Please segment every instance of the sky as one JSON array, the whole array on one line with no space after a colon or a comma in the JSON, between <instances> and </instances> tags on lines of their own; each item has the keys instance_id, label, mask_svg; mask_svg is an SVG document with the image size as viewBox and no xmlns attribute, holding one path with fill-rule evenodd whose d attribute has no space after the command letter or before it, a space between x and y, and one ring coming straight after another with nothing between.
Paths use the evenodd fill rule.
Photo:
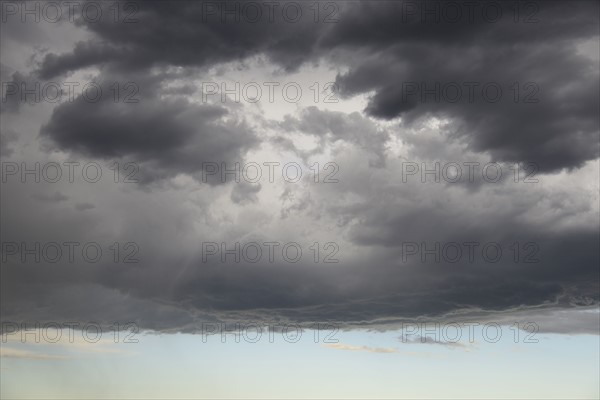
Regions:
<instances>
[{"instance_id":1,"label":"sky","mask_svg":"<svg viewBox=\"0 0 600 400\"><path fill-rule=\"evenodd\" d=\"M596 1L270 1L154 1L0 2L1 119L0 124L0 325L1 397L10 398L599 398L600 262L600 9Z\"/></svg>"}]
</instances>

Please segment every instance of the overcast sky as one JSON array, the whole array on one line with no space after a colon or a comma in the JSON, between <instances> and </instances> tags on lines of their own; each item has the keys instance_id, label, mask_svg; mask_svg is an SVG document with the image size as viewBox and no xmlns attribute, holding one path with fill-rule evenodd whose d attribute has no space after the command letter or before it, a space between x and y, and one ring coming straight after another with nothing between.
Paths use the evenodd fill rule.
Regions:
<instances>
[{"instance_id":1,"label":"overcast sky","mask_svg":"<svg viewBox=\"0 0 600 400\"><path fill-rule=\"evenodd\" d=\"M143 2L56 2L2 2L0 60L2 88L1 119L1 330L13 340L2 344L3 396L42 396L127 397L133 395L195 397L445 397L598 396L599 208L600 9L597 1L459 2L415 1L229 2L155 1ZM413 323L498 323L509 336L512 323L533 323L541 344L532 355L506 355L501 344L479 343L478 363L495 363L491 350L504 354L494 368L515 391L484 390L485 384L448 383L448 392L418 391L428 385L418 380L402 393L390 381L367 376L350 393L322 382L323 391L295 391L286 379L270 393L251 386L241 372L229 383L223 370L211 369L212 390L193 387L163 393L127 391L132 383L105 372L112 389L89 385L70 391L45 381L27 393L22 387L29 376L22 367L90 377L95 372L69 365L64 350L50 354L15 339L14 326L71 322L83 325L92 321L108 332L112 323L135 325L144 336L131 352L140 354L132 379L147 390L150 375L141 377L138 366L156 361L174 374L166 382L186 381L176 373L194 368L190 361L173 361L188 349L197 349L206 327L241 324L293 324L310 332L316 324L328 324L353 343L313 343L292 345L300 366L332 360L342 369L363 363L389 372L395 368L389 357L427 350L417 369L439 365L437 356L473 367L465 355L477 345L413 333L407 342L401 328ZM290 350L267 342L262 348L224 347L216 337L210 348L216 361L225 352L249 363L261 354L277 363ZM548 365L565 365L578 380L562 392L540 383L551 375ZM540 376L522 382L507 373L513 359L540 367ZM106 364L119 359L121 350L101 352ZM355 354L378 358L342 360L333 354ZM297 379L314 379L304 368ZM172 352L153 353L161 346L171 346ZM555 349L546 360L539 348ZM338 369L331 382L344 379Z\"/></svg>"}]
</instances>

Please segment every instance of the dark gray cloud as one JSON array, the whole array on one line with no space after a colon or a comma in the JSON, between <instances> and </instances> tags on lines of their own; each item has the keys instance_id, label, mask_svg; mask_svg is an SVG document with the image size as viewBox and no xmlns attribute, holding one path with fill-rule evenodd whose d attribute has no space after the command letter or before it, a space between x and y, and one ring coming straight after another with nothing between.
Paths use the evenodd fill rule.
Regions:
<instances>
[{"instance_id":1,"label":"dark gray cloud","mask_svg":"<svg viewBox=\"0 0 600 400\"><path fill-rule=\"evenodd\" d=\"M258 200L257 197L257 193L259 193L261 189L261 183L249 183L244 181L233 187L230 198L234 203L239 204L243 204L254 203Z\"/></svg>"},{"instance_id":2,"label":"dark gray cloud","mask_svg":"<svg viewBox=\"0 0 600 400\"><path fill-rule=\"evenodd\" d=\"M81 18L80 23L99 38L88 42L79 42L71 53L46 55L40 66L39 73L42 78L47 79L81 68L101 64L112 64L120 69L131 70L142 70L152 66L174 65L188 67L207 66L224 62L240 60L258 54L266 54L285 69L294 69L307 60L321 31L327 25L314 23L310 4L294 3L291 10L286 4L291 2L278 2L275 10L262 6L260 18L255 17L252 10L243 11L239 8L236 15L225 15L225 23L221 18L221 7L239 7L241 3L212 2L216 9L205 9L207 2L152 1L138 3L139 11L134 15L137 22L116 24L108 18L94 23ZM300 5L300 14L296 13L296 5Z\"/></svg>"},{"instance_id":3,"label":"dark gray cloud","mask_svg":"<svg viewBox=\"0 0 600 400\"><path fill-rule=\"evenodd\" d=\"M32 76L26 76L18 71L10 72L10 69L3 64L0 64L0 73L2 84L0 96L2 95L0 113L13 113L18 112L22 104L26 102L22 100L20 93L21 85L25 84L29 88L33 88L36 81ZM33 97L29 95L28 99L31 101Z\"/></svg>"},{"instance_id":4,"label":"dark gray cloud","mask_svg":"<svg viewBox=\"0 0 600 400\"><path fill-rule=\"evenodd\" d=\"M95 207L96 206L90 203L77 203L75 206L76 210L80 211L84 211L94 209Z\"/></svg>"},{"instance_id":5,"label":"dark gray cloud","mask_svg":"<svg viewBox=\"0 0 600 400\"><path fill-rule=\"evenodd\" d=\"M406 125L425 116L435 116L453 121L455 134L467 138L472 149L490 154L498 160L537 162L543 172L578 167L600 155L598 141L599 76L596 62L579 53L577 45L586 40L598 38L598 4L590 1L562 2L558 1L534 2L535 10L523 10L515 23L513 6L495 2L480 2L470 15L468 2L460 2L463 16L459 23L430 16L421 22L422 7L430 11L443 6L443 2L351 2L339 6L339 23L313 23L311 11L304 5L302 18L296 23L287 22L281 12L275 12L273 22L265 16L256 22L222 23L217 15L204 18L202 2L144 2L136 17L140 22L128 24L105 22L83 24L97 37L92 41L78 43L71 53L46 55L39 69L40 77L48 78L89 66L110 66L123 70L143 70L151 66L203 67L230 61L240 61L257 54L264 54L287 70L324 56L348 65L349 70L336 79L342 93L348 96L373 92L366 111L379 118L401 117ZM433 95L425 95L426 102L422 101L420 94L406 95L413 83L432 89L437 85L458 84L463 92L459 101L436 101ZM484 86L493 99L497 87L488 88L489 83L502 87L500 101L489 102L482 93ZM490 4L494 10L500 7L502 18L490 17ZM515 86L518 81L519 101L514 102ZM474 102L470 101L469 88L474 85ZM447 98L454 98L454 89L450 87Z\"/></svg>"},{"instance_id":6,"label":"dark gray cloud","mask_svg":"<svg viewBox=\"0 0 600 400\"><path fill-rule=\"evenodd\" d=\"M249 224L211 234L216 225L209 226L204 234L194 235L190 226L178 223L177 234L172 237L173 215L162 216L141 203L136 206L143 217L113 241L133 237L140 246L141 263L126 266L106 263L79 268L75 265L4 265L3 284L7 285L3 313L8 318L24 317L21 304L32 304L26 316L41 318L43 312L61 320L89 315L110 316L104 297L117 293L129 299L111 312L123 320L135 320L143 328L164 330L179 329L194 331L205 321L291 321L308 325L316 321L332 321L347 328L374 325L383 326L420 318L451 320L460 312L479 309L483 315L530 308L535 319L535 309L542 307L570 309L598 304L598 231L584 226L552 233L553 225L584 213L567 204L555 206L554 217L534 227L522 220L523 212L544 201L544 194L521 197L518 204L510 204L516 195L508 182L502 185L504 195L495 195L484 190L471 194L466 190L452 198L447 186L433 190L426 185L408 183L403 190L389 182L387 188L377 181L376 174L382 171L364 166L374 174L368 179L356 178L357 185L340 175L342 184L333 189L337 197L323 196L313 192L310 203L287 216L315 221L311 214L316 210L325 209L328 221L345 220L347 228L339 230L340 264L311 264L310 257L297 264L260 262L222 263L216 257L203 263L200 244L204 241L225 242L230 249L237 242L284 241L284 237L272 237ZM403 261L403 242L424 243L431 249L435 243L461 242L499 243L505 255L495 263L482 259L479 246L473 264L463 257L460 262L437 261L429 255L423 263L419 254ZM523 243L534 242L540 246L535 255L539 263L514 262L511 244L521 243L520 262L524 254ZM65 307L65 294L91 282L99 286L91 297ZM11 226L19 222L23 226L22 216L4 217L3 228L8 232L16 232ZM51 235L57 234L51 227L64 225L65 220L57 216L57 220L48 225ZM551 319L545 318L541 328L556 332ZM180 244L189 235L196 238L189 249ZM351 193L362 201L346 205L345 200ZM94 232L85 232L78 239L94 238ZM29 211L26 219L35 224L36 215ZM162 310L160 318L153 310L153 303ZM52 299L43 306L35 304L43 299ZM483 210L481 204L493 205L490 210ZM302 244L305 251L311 242L306 240Z\"/></svg>"},{"instance_id":7,"label":"dark gray cloud","mask_svg":"<svg viewBox=\"0 0 600 400\"><path fill-rule=\"evenodd\" d=\"M223 162L242 159L244 152L257 143L256 135L244 121L229 113L226 108L214 105L199 105L180 97L163 99L159 96L162 81L160 77L137 75L135 81L124 78L119 79L122 75L99 76L97 80L103 88L103 95L96 101L82 93L72 102L64 102L55 108L49 121L42 127L40 134L43 138L52 139L48 142L50 146L97 158L106 159L122 158L144 166L139 176L143 183L169 177L179 173L198 174L206 162ZM132 99L138 102L117 102L107 92L110 88L111 82L133 82L142 89Z\"/></svg>"},{"instance_id":8,"label":"dark gray cloud","mask_svg":"<svg viewBox=\"0 0 600 400\"><path fill-rule=\"evenodd\" d=\"M6 157L10 156L13 152L13 150L10 146L10 142L17 142L18 136L15 131L10 131L4 132L3 130L0 134L0 155Z\"/></svg>"},{"instance_id":9,"label":"dark gray cloud","mask_svg":"<svg viewBox=\"0 0 600 400\"><path fill-rule=\"evenodd\" d=\"M13 260L2 266L2 316L9 320L95 320L109 324L117 319L137 322L141 328L165 331L196 331L204 321L292 321L307 325L328 320L348 328L382 326L415 319L448 319L460 313L478 312L480 317L522 310L589 308L600 301L597 212L593 197L580 181L530 187L513 186L508 177L493 185L426 185L417 180L403 185L400 176L400 161L485 157L502 161L532 161L544 172L578 168L598 158L598 61L579 51L579 45L598 38L598 5L594 2L541 2L537 24L514 23L509 15L495 24L481 19L462 24L403 22L403 2L348 2L340 5L340 22L330 24L314 23L309 9L299 23L288 23L276 12L276 22L238 23L202 22L202 3L156 1L141 3L137 24L78 23L92 39L81 39L70 52L48 52L34 72L44 80L65 77L93 66L92 77L107 89L114 82L134 82L140 87L136 103L115 102L109 89L96 103L81 96L48 109L38 133L44 155L107 160L118 159L139 164L142 184L175 178L153 192L96 185L93 198L51 213L39 204L70 198L85 199L62 187L34 195L14 182L2 187L2 232L4 241L58 240L135 241L141 249L139 264L24 265ZM290 73L313 61L333 64L341 70L336 79L343 97L369 95L365 114L308 107L264 126L279 133L266 139L242 115L243 107L197 103L189 80L202 77L207 68L229 62L242 63L255 55L266 55L271 67ZM261 184L200 185L199 176L205 162L237 162L269 143L306 161L314 157L333 157L340 167L339 184L317 186L287 185L275 189ZM202 241L234 243L301 240L307 253L315 232L340 245L339 263L236 263L202 262ZM404 263L403 244L474 242L500 244L505 252L501 262L437 262L416 256ZM414 96L404 99L407 81L430 86L455 82L499 83L503 90L502 101L427 101ZM514 263L511 244L537 243L540 263ZM537 103L514 102L511 86L535 81ZM546 317L546 332L589 332L590 328L571 327ZM447 121L433 136L414 134L433 117ZM32 79L32 75L2 68L3 78L18 82ZM308 135L318 143L316 150L303 150L297 134ZM3 127L2 156L11 155L8 138ZM14 101L3 106L3 111L22 111ZM198 180L188 188L187 175ZM402 146L389 150L397 138Z\"/></svg>"},{"instance_id":10,"label":"dark gray cloud","mask_svg":"<svg viewBox=\"0 0 600 400\"><path fill-rule=\"evenodd\" d=\"M33 198L40 201L45 202L60 202L65 201L69 199L69 197L57 191L52 194L53 195L48 195L43 193L37 194L32 195Z\"/></svg>"},{"instance_id":11,"label":"dark gray cloud","mask_svg":"<svg viewBox=\"0 0 600 400\"><path fill-rule=\"evenodd\" d=\"M510 18L508 6L504 7L504 17L495 23L486 22L481 15L470 23L458 24L445 21L423 23L419 21L421 7L435 7L439 2L416 2L418 16L403 24L403 2L361 3L348 11L323 42L331 48L343 47L356 51L363 56L355 61L348 72L338 76L337 81L343 95L373 92L366 110L371 115L386 119L402 117L402 123L407 126L424 117L432 116L453 121L455 135L465 137L473 151L486 152L501 161L528 161L537 163L542 171L579 167L589 160L597 158L600 150L598 142L599 76L596 60L578 52L577 44L589 39L598 40L598 4L594 2L550 2L537 2L536 23L516 23ZM481 89L492 83L487 99ZM515 102L515 85L518 81L520 98ZM500 87L503 93L496 102L496 87ZM470 96L468 85L473 85L474 97ZM480 2L482 9L490 2Z\"/></svg>"}]
</instances>

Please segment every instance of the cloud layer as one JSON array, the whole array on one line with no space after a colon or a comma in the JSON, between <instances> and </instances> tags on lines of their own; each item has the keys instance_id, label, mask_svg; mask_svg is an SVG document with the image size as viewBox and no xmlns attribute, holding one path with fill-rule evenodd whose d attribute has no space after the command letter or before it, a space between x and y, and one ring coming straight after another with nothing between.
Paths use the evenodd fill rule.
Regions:
<instances>
[{"instance_id":1,"label":"cloud layer","mask_svg":"<svg viewBox=\"0 0 600 400\"><path fill-rule=\"evenodd\" d=\"M135 24L76 19L72 49L37 49L26 57L16 48L18 23L4 26L2 60L28 59L2 66L2 81L16 83L94 80L106 93L96 102L81 94L60 103L25 104L3 89L2 162L98 162L107 167L100 183L22 183L13 177L2 184L2 242L20 243L76 241L101 243L106 256L99 262L24 263L13 253L2 265L2 319L13 321L133 321L146 330L196 332L202 322L285 321L306 325L327 320L347 328L395 326L405 320L489 317L515 312L586 309L599 303L598 165L599 143L598 3L586 1L532 2L537 6L516 16L503 6L503 16L493 23L481 11L498 2L480 2L473 19L435 21L437 2L334 2L335 22L316 21L308 3L301 3L302 17L291 23L282 10L292 11L287 1L255 22L220 20L219 10L205 9L202 2L140 2ZM262 74L283 78L305 74L315 82L325 78L308 72L317 65L332 72L341 106L297 105L293 113L278 111L277 105L203 102L199 82L218 75L254 79ZM239 182L205 178L207 162L230 167L249 162L299 163L305 174L296 182ZM204 242L226 245L273 242L300 244L304 257L295 264L285 259L233 262L231 253L223 263L219 254L204 261ZM435 163L490 164L504 172L492 183L478 169L473 181L455 183L406 173L407 165L435 170ZM135 162L137 183L112 182L111 162ZM111 243L138 245L140 263L113 262ZM515 166L536 165L536 183L514 182ZM125 89L136 102L115 101L111 88L114 82L135 84ZM547 331L580 332L579 328L541 317ZM336 183L324 181L327 162L336 173ZM385 352L389 350L338 346L342 349ZM314 262L314 242L319 249L319 262ZM327 254L339 262L323 263ZM267 107L277 118L265 117Z\"/></svg>"}]
</instances>

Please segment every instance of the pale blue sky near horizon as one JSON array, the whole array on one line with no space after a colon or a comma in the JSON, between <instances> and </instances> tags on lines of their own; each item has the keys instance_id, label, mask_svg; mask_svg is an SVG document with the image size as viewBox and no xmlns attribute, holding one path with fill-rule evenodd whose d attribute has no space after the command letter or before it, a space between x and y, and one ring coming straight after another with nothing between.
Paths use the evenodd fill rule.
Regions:
<instances>
[{"instance_id":1,"label":"pale blue sky near horizon","mask_svg":"<svg viewBox=\"0 0 600 400\"><path fill-rule=\"evenodd\" d=\"M337 344L314 343L314 331L305 330L297 343L287 343L279 333L275 333L271 344L265 333L257 343L237 342L232 334L227 336L223 344L219 335L208 336L205 344L199 334L138 334L139 343L112 343L112 336L94 345L35 344L30 336L25 344L14 340L4 343L1 347L34 351L38 354L66 358L52 359L2 358L2 398L95 398L103 396L114 398L435 398L598 398L598 362L600 347L597 335L536 334L537 343L523 343L522 330L518 343L514 343L514 331L508 326L502 326L502 338L496 343L485 342L480 326L473 331L474 342L470 344L465 331L459 347L427 343L402 343L400 331L340 331L333 338L338 340Z\"/></svg>"}]
</instances>

